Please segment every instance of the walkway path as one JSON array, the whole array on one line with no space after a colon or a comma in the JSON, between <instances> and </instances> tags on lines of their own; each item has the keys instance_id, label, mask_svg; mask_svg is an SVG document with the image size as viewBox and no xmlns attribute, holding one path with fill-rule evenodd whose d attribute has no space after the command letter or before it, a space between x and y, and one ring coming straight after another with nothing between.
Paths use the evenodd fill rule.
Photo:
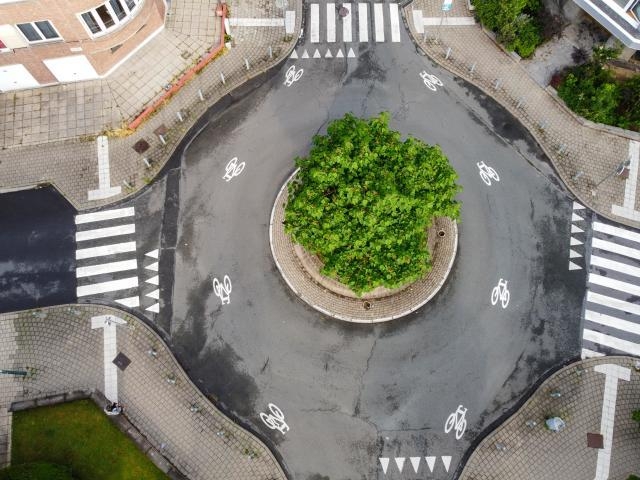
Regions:
<instances>
[{"instance_id":1,"label":"walkway path","mask_svg":"<svg viewBox=\"0 0 640 480\"><path fill-rule=\"evenodd\" d=\"M186 133L209 107L244 83L275 65L287 56L297 40L297 35L285 35L285 26L233 27L233 47L215 60L176 94L159 112L130 135L124 136L124 127L186 69L218 43L221 31L215 13L216 1L193 2L185 0L173 0L165 29L111 76L103 80L60 85L30 90L0 94L0 174L0 191L18 188L27 188L43 183L52 183L79 209L94 208L120 199L140 189L154 177L169 158ZM286 10L294 14L295 24L292 31L299 32L302 16L301 1L291 2L286 9L277 6L277 2L261 2L257 0L231 0L228 4L232 16L262 18L284 18ZM97 135L108 134L109 185L102 185L99 174ZM88 191L100 190L112 194L109 187L119 187L120 193L107 197L94 193L90 199ZM132 148L140 141L146 142L145 150Z\"/></svg>"},{"instance_id":2,"label":"walkway path","mask_svg":"<svg viewBox=\"0 0 640 480\"><path fill-rule=\"evenodd\" d=\"M7 375L0 376L0 454L7 450L11 421L8 409L13 402L44 398L76 391L99 390L112 400L117 400L125 406L126 416L154 447L149 456L161 456L190 479L251 480L285 480L285 475L269 450L255 437L228 419L194 386L161 339L143 323L131 316L107 307L73 305L0 315L0 368L27 371L31 373L24 379ZM131 362L123 371L110 363L115 351L125 355ZM0 469L6 461L6 455L0 455ZM110 316L109 322L105 323L105 315ZM106 351L111 351L110 356L103 355Z\"/></svg>"},{"instance_id":3,"label":"walkway path","mask_svg":"<svg viewBox=\"0 0 640 480\"><path fill-rule=\"evenodd\" d=\"M640 207L637 182L639 159L640 134L594 124L577 118L553 93L539 86L513 56L500 49L495 42L478 24L462 25L452 19L468 19L473 16L464 2L454 2L455 7L442 26L426 19L440 18L441 1L432 0L414 0L404 11L415 40L433 60L478 87L501 104L523 123L540 144L553 163L563 181L585 205L607 217L633 227L640 227ZM614 175L617 166L631 157L630 173L627 181Z\"/></svg>"},{"instance_id":4,"label":"walkway path","mask_svg":"<svg viewBox=\"0 0 640 480\"><path fill-rule=\"evenodd\" d=\"M459 479L464 480L560 480L626 480L630 474L640 474L640 457L637 452L640 441L640 425L631 418L632 411L640 409L640 371L633 368L637 360L630 357L609 357L587 360L567 366L547 379L518 411L480 443L471 456ZM559 415L566 423L566 428L559 432L553 432L545 428L545 418ZM587 447L587 437L589 433L603 436L603 449Z\"/></svg>"}]
</instances>

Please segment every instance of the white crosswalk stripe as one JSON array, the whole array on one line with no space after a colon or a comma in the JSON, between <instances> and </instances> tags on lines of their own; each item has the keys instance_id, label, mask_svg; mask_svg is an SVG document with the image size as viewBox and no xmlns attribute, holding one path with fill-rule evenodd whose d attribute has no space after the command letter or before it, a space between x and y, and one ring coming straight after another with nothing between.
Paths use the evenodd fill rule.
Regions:
<instances>
[{"instance_id":1,"label":"white crosswalk stripe","mask_svg":"<svg viewBox=\"0 0 640 480\"><path fill-rule=\"evenodd\" d=\"M372 40L376 42L384 42L387 38L396 43L401 41L401 30L400 7L398 3L390 3L386 4L374 2L342 3L331 2L322 6L318 3L311 3L309 17L309 42L314 43L337 43L368 42ZM373 30L370 35L369 13L372 9L373 17ZM385 29L391 34L388 38ZM355 29L357 33L357 39L354 34Z\"/></svg>"},{"instance_id":2,"label":"white crosswalk stripe","mask_svg":"<svg viewBox=\"0 0 640 480\"><path fill-rule=\"evenodd\" d=\"M138 264L136 252L136 244L135 211L133 207L127 207L77 215L75 221L77 228L76 237L76 265L77 297L98 296L100 300L110 300L131 308L138 307L140 303L138 289L141 282L138 277Z\"/></svg>"},{"instance_id":3,"label":"white crosswalk stripe","mask_svg":"<svg viewBox=\"0 0 640 480\"><path fill-rule=\"evenodd\" d=\"M628 228L612 225L595 220L592 225L591 252L587 280L588 286L584 316L584 325L582 335L582 357L586 358L614 354L622 354L640 356L640 232Z\"/></svg>"}]
</instances>

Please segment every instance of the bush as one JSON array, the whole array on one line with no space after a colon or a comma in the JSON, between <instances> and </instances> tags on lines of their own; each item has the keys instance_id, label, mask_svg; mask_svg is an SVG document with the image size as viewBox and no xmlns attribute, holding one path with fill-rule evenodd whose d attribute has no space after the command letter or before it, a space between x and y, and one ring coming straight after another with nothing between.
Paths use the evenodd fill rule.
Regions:
<instances>
[{"instance_id":1,"label":"bush","mask_svg":"<svg viewBox=\"0 0 640 480\"><path fill-rule=\"evenodd\" d=\"M632 419L635 421L640 423L640 410L637 410L632 413Z\"/></svg>"},{"instance_id":2,"label":"bush","mask_svg":"<svg viewBox=\"0 0 640 480\"><path fill-rule=\"evenodd\" d=\"M543 8L541 3L537 0L474 0L476 14L483 25L496 33L498 41L502 43L508 50L517 52L520 56L525 57L532 55L538 45L543 41L540 24L536 19Z\"/></svg>"},{"instance_id":3,"label":"bush","mask_svg":"<svg viewBox=\"0 0 640 480\"><path fill-rule=\"evenodd\" d=\"M65 466L48 463L25 463L27 464L16 465L0 471L0 480L74 480L71 469Z\"/></svg>"},{"instance_id":4,"label":"bush","mask_svg":"<svg viewBox=\"0 0 640 480\"><path fill-rule=\"evenodd\" d=\"M536 48L542 41L538 24L530 17L522 15L516 24L516 34L514 40L506 44L507 49L514 51L523 58L527 58L534 54Z\"/></svg>"},{"instance_id":5,"label":"bush","mask_svg":"<svg viewBox=\"0 0 640 480\"><path fill-rule=\"evenodd\" d=\"M456 183L457 175L440 149L411 137L402 142L398 132L389 129L387 112L368 120L359 119L350 114L329 124L326 136L314 136L312 149L307 157L295 159L300 170L289 188L289 198L285 211L285 230L294 241L318 256L324 264L322 274L338 279L359 295L380 286L394 288L422 277L431 268L430 255L427 248L426 232L434 217L445 216L458 219L460 206L454 198L460 189Z\"/></svg>"},{"instance_id":6,"label":"bush","mask_svg":"<svg viewBox=\"0 0 640 480\"><path fill-rule=\"evenodd\" d=\"M640 477L639 477L635 475L631 475L626 479L629 480L640 480Z\"/></svg>"},{"instance_id":7,"label":"bush","mask_svg":"<svg viewBox=\"0 0 640 480\"><path fill-rule=\"evenodd\" d=\"M579 48L574 46L573 49L571 56L573 61L575 65L581 65L585 63L586 63L589 58L589 54L588 54L587 50L581 47Z\"/></svg>"},{"instance_id":8,"label":"bush","mask_svg":"<svg viewBox=\"0 0 640 480\"><path fill-rule=\"evenodd\" d=\"M592 121L617 126L631 130L640 131L640 75L623 81L616 80L611 72L606 66L606 62L618 54L618 50L601 47L595 47L593 51L593 57L591 61L569 69L568 73L557 88L558 94L574 112Z\"/></svg>"}]
</instances>

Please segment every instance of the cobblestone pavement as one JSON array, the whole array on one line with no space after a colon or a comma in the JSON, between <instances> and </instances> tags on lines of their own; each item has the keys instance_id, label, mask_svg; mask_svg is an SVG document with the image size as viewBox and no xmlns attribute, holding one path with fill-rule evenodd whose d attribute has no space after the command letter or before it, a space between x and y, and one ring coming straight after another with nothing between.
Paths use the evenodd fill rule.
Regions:
<instances>
[{"instance_id":1,"label":"cobblestone pavement","mask_svg":"<svg viewBox=\"0 0 640 480\"><path fill-rule=\"evenodd\" d=\"M631 418L632 411L640 409L640 372L633 367L638 360L630 357L607 357L578 362L563 368L545 381L518 411L480 443L470 457L459 480L557 480L583 480L589 478L624 480L631 474L640 474L640 456L637 451L640 440L640 425ZM545 428L545 418L558 416L566 422L566 428L557 433ZM587 433L603 434L605 450L587 447ZM617 369L629 373L628 379L614 379L610 372ZM605 419L612 406L616 410L609 423ZM608 438L611 443L610 460L606 448ZM607 424L613 435L606 434ZM606 375L599 370L610 369ZM595 475L597 467L602 475ZM609 476L604 472L610 467ZM617 385L617 395L613 390Z\"/></svg>"},{"instance_id":2,"label":"cobblestone pavement","mask_svg":"<svg viewBox=\"0 0 640 480\"><path fill-rule=\"evenodd\" d=\"M139 190L156 175L188 131L209 107L241 85L283 60L294 46L298 36L285 36L284 27L235 27L233 45L190 81L153 116L131 135L123 136L120 127L127 124L155 98L159 96L165 86L198 60L200 56L217 44L220 32L213 1L173 0L165 29L111 76L101 80L0 94L0 171L0 191L51 183L78 209L90 209L116 201ZM96 134L109 134L110 186L122 186L121 194L101 200L88 200L88 191L99 188ZM285 10L270 2L255 0L233 0L227 3L232 15L240 14L247 17L284 17ZM299 31L302 17L302 2L290 2L289 9L297 11L295 31ZM144 139L150 146L143 154L137 153L132 146ZM159 128L165 131L162 141L157 134Z\"/></svg>"},{"instance_id":3,"label":"cobblestone pavement","mask_svg":"<svg viewBox=\"0 0 640 480\"><path fill-rule=\"evenodd\" d=\"M414 20L414 16L428 18L440 18L441 2L433 0L415 0L403 10L413 39L434 61L478 87L486 94L492 97L519 119L536 139L552 162L563 181L583 203L604 216L630 226L640 227L639 201L637 194L637 167L632 167L628 182L614 175L617 166L629 157L631 142L640 140L640 135L615 128L593 124L577 117L549 90L539 86L513 56L503 51L479 25L452 26L447 24L424 27L424 33ZM473 13L468 10L465 2L454 2L454 10L448 15L449 19L459 17L472 17ZM612 206L625 206L623 215L613 213Z\"/></svg>"},{"instance_id":4,"label":"cobblestone pavement","mask_svg":"<svg viewBox=\"0 0 640 480\"><path fill-rule=\"evenodd\" d=\"M268 449L255 437L228 419L194 386L159 336L139 320L120 311L104 307L74 305L0 315L0 365L3 369L26 370L31 373L25 379L4 375L0 377L0 453L7 453L12 414L7 410L13 402L37 399L78 391L105 391L105 371L103 355L104 333L103 328L91 329L91 318L98 315L113 315L128 322L116 328L117 350L132 360L125 370L117 373L118 401L124 405L126 417L155 448L147 454L163 457L189 479L222 479L273 480L286 478L278 463ZM0 468L6 461L6 454L0 460Z\"/></svg>"}]
</instances>

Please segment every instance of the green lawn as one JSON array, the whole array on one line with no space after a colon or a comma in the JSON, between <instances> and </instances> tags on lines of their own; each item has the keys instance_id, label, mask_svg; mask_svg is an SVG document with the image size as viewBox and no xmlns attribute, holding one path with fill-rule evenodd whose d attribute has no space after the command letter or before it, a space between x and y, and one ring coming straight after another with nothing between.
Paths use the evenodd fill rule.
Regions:
<instances>
[{"instance_id":1,"label":"green lawn","mask_svg":"<svg viewBox=\"0 0 640 480\"><path fill-rule=\"evenodd\" d=\"M161 471L139 450L135 444L112 424L101 409L88 399L49 407L44 407L15 413L13 417L12 438L12 465L35 462L48 462L71 467L75 479L82 480L165 480L169 478Z\"/></svg>"}]
</instances>

